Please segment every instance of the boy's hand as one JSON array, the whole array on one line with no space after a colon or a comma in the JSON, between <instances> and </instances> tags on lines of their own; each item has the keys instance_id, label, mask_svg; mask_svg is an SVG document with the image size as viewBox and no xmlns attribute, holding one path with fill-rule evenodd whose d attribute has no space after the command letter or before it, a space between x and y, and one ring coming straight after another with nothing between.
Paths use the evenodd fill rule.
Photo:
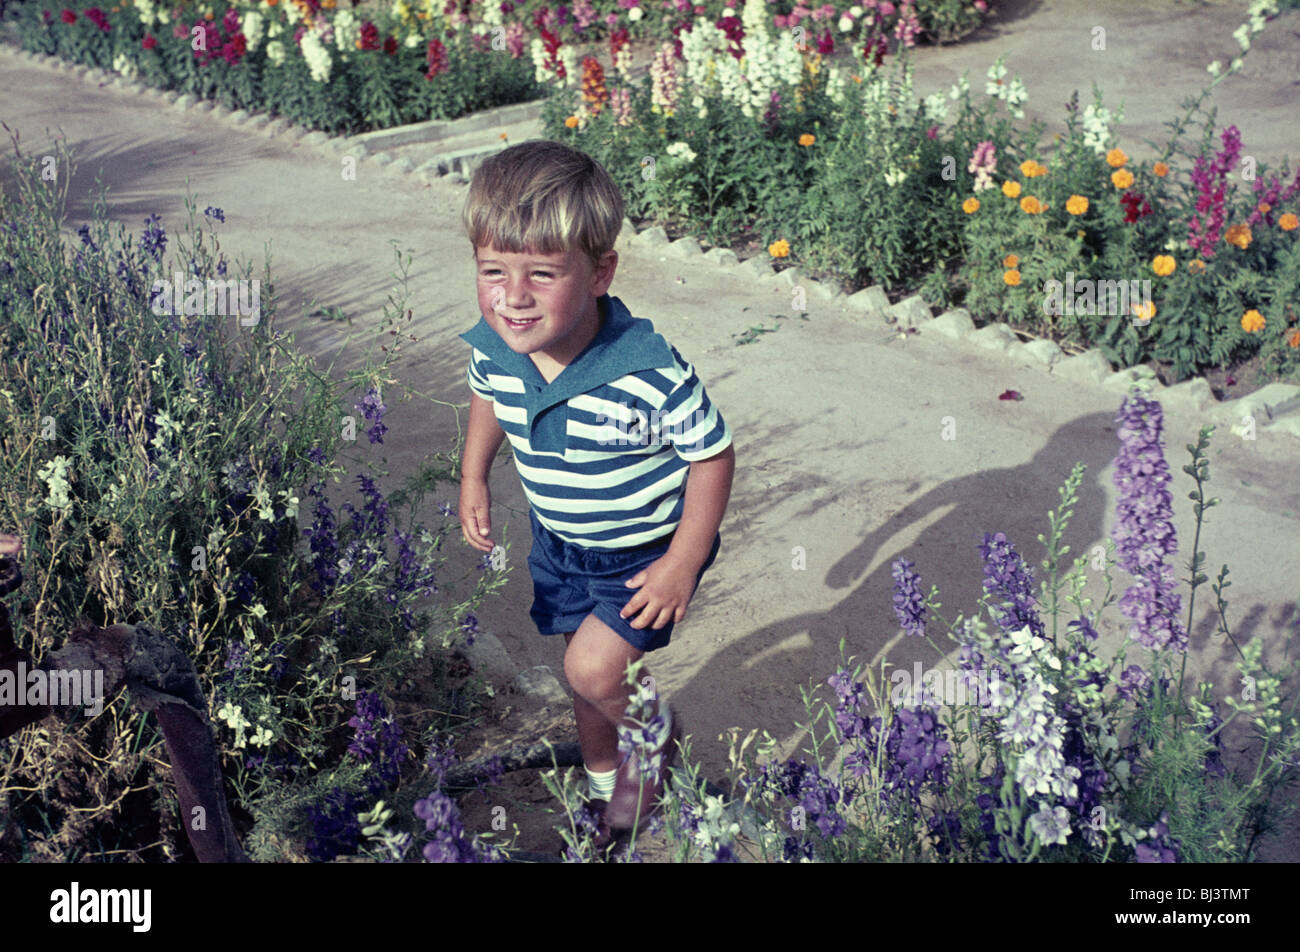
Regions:
<instances>
[{"instance_id":1,"label":"boy's hand","mask_svg":"<svg viewBox=\"0 0 1300 952\"><path fill-rule=\"evenodd\" d=\"M458 508L458 512L464 536L469 544L479 550L488 553L492 552L495 546L489 535L491 530L490 515L491 496L489 487L485 480L462 479Z\"/></svg>"},{"instance_id":2,"label":"boy's hand","mask_svg":"<svg viewBox=\"0 0 1300 952\"><path fill-rule=\"evenodd\" d=\"M620 617L626 619L640 612L637 618L629 624L633 629L662 628L671 622L675 624L681 621L692 596L698 570L664 556L649 565L626 582L627 587L639 589L620 612Z\"/></svg>"}]
</instances>

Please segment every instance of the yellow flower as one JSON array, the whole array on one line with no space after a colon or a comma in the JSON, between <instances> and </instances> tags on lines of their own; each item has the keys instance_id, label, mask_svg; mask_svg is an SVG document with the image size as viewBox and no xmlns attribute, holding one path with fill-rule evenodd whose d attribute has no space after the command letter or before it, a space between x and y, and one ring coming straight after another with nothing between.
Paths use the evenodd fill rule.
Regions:
<instances>
[{"instance_id":1,"label":"yellow flower","mask_svg":"<svg viewBox=\"0 0 1300 952\"><path fill-rule=\"evenodd\" d=\"M769 246L769 252L772 257L787 257L790 252L790 246L788 241L784 239L780 239Z\"/></svg>"},{"instance_id":2,"label":"yellow flower","mask_svg":"<svg viewBox=\"0 0 1300 952\"><path fill-rule=\"evenodd\" d=\"M1168 276L1174 272L1176 265L1176 261L1172 256L1166 255L1157 255L1152 262L1152 270L1159 276Z\"/></svg>"},{"instance_id":3,"label":"yellow flower","mask_svg":"<svg viewBox=\"0 0 1300 952\"><path fill-rule=\"evenodd\" d=\"M1266 214L1271 211L1272 207L1269 203L1265 202L1261 202L1258 206L1258 211L1262 214Z\"/></svg>"},{"instance_id":4,"label":"yellow flower","mask_svg":"<svg viewBox=\"0 0 1300 952\"><path fill-rule=\"evenodd\" d=\"M1018 182L1011 181L1003 182L1002 191L1007 197L1015 198L1020 195L1021 187Z\"/></svg>"},{"instance_id":5,"label":"yellow flower","mask_svg":"<svg viewBox=\"0 0 1300 952\"><path fill-rule=\"evenodd\" d=\"M1169 166L1163 162L1157 161L1154 165L1152 169L1153 174L1158 177L1165 177L1169 171Z\"/></svg>"},{"instance_id":6,"label":"yellow flower","mask_svg":"<svg viewBox=\"0 0 1300 952\"><path fill-rule=\"evenodd\" d=\"M210 11L204 14L204 19L211 22L214 18L214 13Z\"/></svg>"},{"instance_id":7,"label":"yellow flower","mask_svg":"<svg viewBox=\"0 0 1300 952\"><path fill-rule=\"evenodd\" d=\"M1129 159L1122 150L1116 148L1108 151L1106 155L1106 160L1109 165L1116 168L1124 166Z\"/></svg>"},{"instance_id":8,"label":"yellow flower","mask_svg":"<svg viewBox=\"0 0 1300 952\"><path fill-rule=\"evenodd\" d=\"M1021 274L1019 270L1013 269L1009 269L1004 272L1004 283L1010 286L1019 286L1021 279Z\"/></svg>"},{"instance_id":9,"label":"yellow flower","mask_svg":"<svg viewBox=\"0 0 1300 952\"><path fill-rule=\"evenodd\" d=\"M1244 224L1237 224L1229 227L1225 233L1224 238L1227 243L1234 245L1243 250L1251 243L1252 237L1249 226Z\"/></svg>"},{"instance_id":10,"label":"yellow flower","mask_svg":"<svg viewBox=\"0 0 1300 952\"><path fill-rule=\"evenodd\" d=\"M1241 321L1241 326L1246 332L1251 333L1262 330L1265 326L1265 320L1258 310L1254 309L1250 309L1243 314Z\"/></svg>"},{"instance_id":11,"label":"yellow flower","mask_svg":"<svg viewBox=\"0 0 1300 952\"><path fill-rule=\"evenodd\" d=\"M1296 214L1288 212L1283 214L1278 221L1279 227L1285 231L1292 231L1300 227L1300 219Z\"/></svg>"},{"instance_id":12,"label":"yellow flower","mask_svg":"<svg viewBox=\"0 0 1300 952\"><path fill-rule=\"evenodd\" d=\"M1076 194L1071 196L1066 203L1066 209L1069 214L1074 215L1081 215L1087 212L1089 205L1089 200L1085 197Z\"/></svg>"},{"instance_id":13,"label":"yellow flower","mask_svg":"<svg viewBox=\"0 0 1300 952\"><path fill-rule=\"evenodd\" d=\"M1148 321L1154 317L1156 312L1156 307L1154 302L1146 302L1141 304L1135 303L1131 306L1136 317L1141 320Z\"/></svg>"},{"instance_id":14,"label":"yellow flower","mask_svg":"<svg viewBox=\"0 0 1300 952\"><path fill-rule=\"evenodd\" d=\"M500 139L504 140L508 140L508 134L504 132L500 134Z\"/></svg>"},{"instance_id":15,"label":"yellow flower","mask_svg":"<svg viewBox=\"0 0 1300 952\"><path fill-rule=\"evenodd\" d=\"M1047 168L1032 160L1026 160L1019 167L1022 174L1029 178L1037 177L1047 174Z\"/></svg>"},{"instance_id":16,"label":"yellow flower","mask_svg":"<svg viewBox=\"0 0 1300 952\"><path fill-rule=\"evenodd\" d=\"M1204 272L1206 269L1206 265L1204 261L1200 259L1194 259L1188 263L1187 269L1190 274L1195 274Z\"/></svg>"},{"instance_id":17,"label":"yellow flower","mask_svg":"<svg viewBox=\"0 0 1300 952\"><path fill-rule=\"evenodd\" d=\"M816 140L814 135L805 133L806 134L801 135L798 141L800 146L810 146L814 144Z\"/></svg>"},{"instance_id":18,"label":"yellow flower","mask_svg":"<svg viewBox=\"0 0 1300 952\"><path fill-rule=\"evenodd\" d=\"M1028 214L1038 214L1044 211L1046 206L1033 196L1026 196L1020 200L1020 206L1022 210Z\"/></svg>"},{"instance_id":19,"label":"yellow flower","mask_svg":"<svg viewBox=\"0 0 1300 952\"><path fill-rule=\"evenodd\" d=\"M980 204L979 200L973 197L969 197L963 202L962 209L967 214L972 214L980 208Z\"/></svg>"},{"instance_id":20,"label":"yellow flower","mask_svg":"<svg viewBox=\"0 0 1300 952\"><path fill-rule=\"evenodd\" d=\"M565 126L568 128L574 128L578 126L580 122L577 116L571 115L565 119Z\"/></svg>"},{"instance_id":21,"label":"yellow flower","mask_svg":"<svg viewBox=\"0 0 1300 952\"><path fill-rule=\"evenodd\" d=\"M336 0L321 0L321 4L322 8L328 9L332 9L336 7Z\"/></svg>"},{"instance_id":22,"label":"yellow flower","mask_svg":"<svg viewBox=\"0 0 1300 952\"><path fill-rule=\"evenodd\" d=\"M1117 169L1111 176L1111 180L1115 187L1121 189L1126 189L1133 185L1134 181L1134 177L1131 172L1125 169Z\"/></svg>"},{"instance_id":23,"label":"yellow flower","mask_svg":"<svg viewBox=\"0 0 1300 952\"><path fill-rule=\"evenodd\" d=\"M1018 267L1019 259L1017 255L1013 254L1009 254L1004 257L1003 264L1004 268L1009 269L1014 269Z\"/></svg>"}]
</instances>

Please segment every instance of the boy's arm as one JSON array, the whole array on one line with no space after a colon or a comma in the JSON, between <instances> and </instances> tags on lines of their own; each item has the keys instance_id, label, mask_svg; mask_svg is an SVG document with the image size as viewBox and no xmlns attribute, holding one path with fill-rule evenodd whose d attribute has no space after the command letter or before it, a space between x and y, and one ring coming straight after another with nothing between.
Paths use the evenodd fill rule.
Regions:
<instances>
[{"instance_id":1,"label":"boy's arm","mask_svg":"<svg viewBox=\"0 0 1300 952\"><path fill-rule=\"evenodd\" d=\"M492 462L506 436L497 419L491 402L472 392L469 421L461 463L462 480L487 482Z\"/></svg>"},{"instance_id":2,"label":"boy's arm","mask_svg":"<svg viewBox=\"0 0 1300 952\"><path fill-rule=\"evenodd\" d=\"M734 443L722 452L708 459L691 462L682 515L673 540L663 558L678 563L696 574L707 559L725 512L731 490L735 466Z\"/></svg>"}]
</instances>

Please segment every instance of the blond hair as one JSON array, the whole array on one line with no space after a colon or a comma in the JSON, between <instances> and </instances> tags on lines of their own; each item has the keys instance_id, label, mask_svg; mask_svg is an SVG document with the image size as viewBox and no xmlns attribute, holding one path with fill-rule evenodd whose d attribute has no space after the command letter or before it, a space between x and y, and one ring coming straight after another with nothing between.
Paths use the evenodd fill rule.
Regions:
<instances>
[{"instance_id":1,"label":"blond hair","mask_svg":"<svg viewBox=\"0 0 1300 952\"><path fill-rule=\"evenodd\" d=\"M512 146L487 158L474 172L461 220L472 247L491 247L507 253L557 254L576 249L586 254L596 268L600 258L613 249L622 225L625 207L620 191L606 170L588 155L556 141L536 140Z\"/></svg>"}]
</instances>

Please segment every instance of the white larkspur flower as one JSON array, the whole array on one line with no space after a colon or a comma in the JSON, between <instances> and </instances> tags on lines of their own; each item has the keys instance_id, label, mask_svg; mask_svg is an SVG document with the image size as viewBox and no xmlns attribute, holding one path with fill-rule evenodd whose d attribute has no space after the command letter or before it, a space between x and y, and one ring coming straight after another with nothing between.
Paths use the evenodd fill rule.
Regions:
<instances>
[{"instance_id":1,"label":"white larkspur flower","mask_svg":"<svg viewBox=\"0 0 1300 952\"><path fill-rule=\"evenodd\" d=\"M964 74L951 89L949 93L949 98L955 101L960 98L965 94L969 92L969 78Z\"/></svg>"},{"instance_id":2,"label":"white larkspur flower","mask_svg":"<svg viewBox=\"0 0 1300 952\"><path fill-rule=\"evenodd\" d=\"M1045 804L1041 804L1038 813L1030 817L1029 824L1035 835L1047 845L1061 845L1066 843L1070 832L1069 817L1067 810L1063 807L1050 808Z\"/></svg>"},{"instance_id":3,"label":"white larkspur flower","mask_svg":"<svg viewBox=\"0 0 1300 952\"><path fill-rule=\"evenodd\" d=\"M261 725L259 725L250 740L251 745L258 747L269 747L274 737L273 732Z\"/></svg>"},{"instance_id":4,"label":"white larkspur flower","mask_svg":"<svg viewBox=\"0 0 1300 952\"><path fill-rule=\"evenodd\" d=\"M1233 38L1237 40L1243 51L1249 50L1251 43L1251 37L1249 24L1243 23L1232 34Z\"/></svg>"},{"instance_id":5,"label":"white larkspur flower","mask_svg":"<svg viewBox=\"0 0 1300 952\"><path fill-rule=\"evenodd\" d=\"M1222 70L1221 63L1217 60L1210 63L1207 67L1207 72L1214 77L1218 77Z\"/></svg>"},{"instance_id":6,"label":"white larkspur flower","mask_svg":"<svg viewBox=\"0 0 1300 952\"><path fill-rule=\"evenodd\" d=\"M134 79L138 74L138 70L133 61L124 53L119 53L114 57L113 66L113 70L118 73L129 79Z\"/></svg>"},{"instance_id":7,"label":"white larkspur flower","mask_svg":"<svg viewBox=\"0 0 1300 952\"><path fill-rule=\"evenodd\" d=\"M267 58L273 65L278 66L282 65L286 57L286 52L283 43L278 40L271 40L267 45L266 52Z\"/></svg>"},{"instance_id":8,"label":"white larkspur flower","mask_svg":"<svg viewBox=\"0 0 1300 952\"><path fill-rule=\"evenodd\" d=\"M948 111L948 106L945 98L942 93L934 93L924 99L924 106L927 117L931 120L937 122L943 121L947 117Z\"/></svg>"}]
</instances>

